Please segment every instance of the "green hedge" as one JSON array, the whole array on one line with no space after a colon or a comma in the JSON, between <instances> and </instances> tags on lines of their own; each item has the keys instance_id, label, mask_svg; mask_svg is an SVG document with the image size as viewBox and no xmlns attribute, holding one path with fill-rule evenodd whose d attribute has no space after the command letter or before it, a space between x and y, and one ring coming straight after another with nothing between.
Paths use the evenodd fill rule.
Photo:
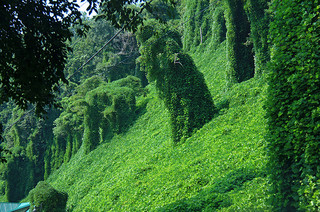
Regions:
<instances>
[{"instance_id":1,"label":"green hedge","mask_svg":"<svg viewBox=\"0 0 320 212\"><path fill-rule=\"evenodd\" d=\"M294 211L298 210L305 211L319 211L320 201L319 197L320 191L320 88L320 14L320 5L318 0L273 0L271 7L273 19L270 26L270 33L273 46L271 53L272 57L272 69L270 74L269 91L269 96L267 104L268 130L268 140L270 160L269 165L273 187L272 203L277 211Z\"/></svg>"}]
</instances>

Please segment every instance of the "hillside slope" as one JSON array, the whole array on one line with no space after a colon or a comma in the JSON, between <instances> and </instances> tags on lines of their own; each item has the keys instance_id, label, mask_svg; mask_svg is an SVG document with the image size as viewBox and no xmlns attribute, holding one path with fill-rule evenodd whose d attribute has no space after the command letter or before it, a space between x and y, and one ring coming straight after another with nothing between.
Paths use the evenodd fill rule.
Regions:
<instances>
[{"instance_id":1,"label":"hillside slope","mask_svg":"<svg viewBox=\"0 0 320 212\"><path fill-rule=\"evenodd\" d=\"M120 134L100 145L86 156L82 149L67 163L49 177L48 182L59 190L65 191L69 194L68 207L70 211L181 211L248 210L268 210L266 203L268 195L268 187L265 166L266 160L264 139L266 123L264 116L263 104L266 94L266 84L263 78L259 79L254 78L236 85L226 91L225 86L226 42L224 42L215 50L208 48L202 47L192 55L199 70L203 72L207 83L216 105L220 110L218 115L210 122L184 142L174 145L170 138L169 117L164 105L157 95L153 84L149 85L149 94L137 100L139 111L139 117L126 133Z\"/></svg>"}]
</instances>

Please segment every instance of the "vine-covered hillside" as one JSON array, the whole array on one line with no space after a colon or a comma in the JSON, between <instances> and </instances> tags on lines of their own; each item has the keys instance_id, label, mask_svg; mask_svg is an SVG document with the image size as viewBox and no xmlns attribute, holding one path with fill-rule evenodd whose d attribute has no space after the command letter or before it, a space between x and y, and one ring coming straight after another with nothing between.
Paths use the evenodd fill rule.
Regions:
<instances>
[{"instance_id":1,"label":"vine-covered hillside","mask_svg":"<svg viewBox=\"0 0 320 212\"><path fill-rule=\"evenodd\" d=\"M54 199L61 199L58 211L316 211L320 208L319 139L320 131L319 76L320 8L318 0L224 0L219 1L199 0L186 0L174 1L154 0L149 2L126 5L122 15L127 11L138 11L139 19L131 26L132 32L123 31L100 53L100 49L117 31L113 26L124 21L114 12L110 23L104 19L110 10L102 7L97 20L83 16L83 22L91 27L84 38L76 34L67 44L72 47L65 65L64 73L69 83L59 87L57 97L58 108L46 108L46 117L37 117L32 106L23 111L10 100L0 106L0 120L5 126L0 158L8 162L0 164L0 200L12 202L31 201L31 208L51 208ZM76 24L71 30L78 31Z\"/></svg>"},{"instance_id":2,"label":"vine-covered hillside","mask_svg":"<svg viewBox=\"0 0 320 212\"><path fill-rule=\"evenodd\" d=\"M100 145L94 150L86 155L83 148L67 163L49 177L48 182L58 189L67 192L69 196L67 207L75 211L198 211L203 210L212 211L220 209L267 210L268 185L266 175L265 133L266 123L264 116L263 104L266 96L266 85L263 79L252 79L236 86L231 90L227 92L221 89L215 90L213 84L208 83L211 93L216 93L217 105L219 112L212 120L182 143L174 144L171 139L170 120L169 112L165 107L163 100L159 99L154 83L148 86L149 94L145 97L141 96L137 99L138 117L132 126L125 133L117 135L107 142ZM218 78L225 66L217 66L214 74L207 74L213 64L225 63L225 41L218 48L215 52L208 50L208 57L204 56L196 63L204 73L208 82L214 78L223 84L225 78Z\"/></svg>"}]
</instances>

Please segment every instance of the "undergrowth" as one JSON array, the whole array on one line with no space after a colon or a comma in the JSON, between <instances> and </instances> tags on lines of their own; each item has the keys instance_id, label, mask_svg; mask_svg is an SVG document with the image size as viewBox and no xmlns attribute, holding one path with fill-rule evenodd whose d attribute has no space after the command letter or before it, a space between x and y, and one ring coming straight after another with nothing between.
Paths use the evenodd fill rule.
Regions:
<instances>
[{"instance_id":1,"label":"undergrowth","mask_svg":"<svg viewBox=\"0 0 320 212\"><path fill-rule=\"evenodd\" d=\"M154 84L148 85L149 93L146 97L142 96L137 99L138 117L129 130L122 134L115 135L111 140L100 145L86 156L82 149L66 164L52 174L47 181L57 189L67 192L69 197L67 207L69 211L231 211L270 210L267 202L269 185L265 169L267 157L265 153L266 144L264 139L266 123L264 116L263 104L266 96L266 84L263 78L250 80L234 85L231 89L225 90L225 42L216 49L211 49L203 47L201 51L195 51L192 55L199 70L203 72L210 91L219 110L218 114L208 123L183 142L176 144L171 140L171 132L169 124L169 115L162 101L158 97Z\"/></svg>"}]
</instances>

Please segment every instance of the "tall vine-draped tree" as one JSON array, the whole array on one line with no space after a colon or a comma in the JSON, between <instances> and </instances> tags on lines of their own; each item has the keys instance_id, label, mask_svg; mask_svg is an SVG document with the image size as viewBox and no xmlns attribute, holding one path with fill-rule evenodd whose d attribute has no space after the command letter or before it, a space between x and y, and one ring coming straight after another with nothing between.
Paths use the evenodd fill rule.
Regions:
<instances>
[{"instance_id":1,"label":"tall vine-draped tree","mask_svg":"<svg viewBox=\"0 0 320 212\"><path fill-rule=\"evenodd\" d=\"M227 75L227 79L228 87L235 83L242 82L251 78L254 76L254 63L253 44L249 41L250 31L250 23L244 9L244 1L240 0L226 0L227 9L226 12L227 39L227 52L228 62Z\"/></svg>"},{"instance_id":2,"label":"tall vine-draped tree","mask_svg":"<svg viewBox=\"0 0 320 212\"><path fill-rule=\"evenodd\" d=\"M269 15L267 11L270 0L247 0L244 7L247 14L250 25L250 42L253 42L254 60L255 64L254 73L255 76L261 76L263 72L266 68L267 63L270 61L270 57L268 40L269 24L270 19Z\"/></svg>"},{"instance_id":3,"label":"tall vine-draped tree","mask_svg":"<svg viewBox=\"0 0 320 212\"><path fill-rule=\"evenodd\" d=\"M182 47L181 36L177 31L168 29L168 26L157 23L157 21L152 21L140 28L137 38L141 45L141 56L138 60L141 66L147 73L150 80L155 80L157 88L169 111L171 119L172 135L175 143L192 135L193 131L200 128L206 123L212 119L215 109L211 95L206 84L202 73L198 71L191 57L182 51Z\"/></svg>"},{"instance_id":4,"label":"tall vine-draped tree","mask_svg":"<svg viewBox=\"0 0 320 212\"><path fill-rule=\"evenodd\" d=\"M320 136L320 69L319 65L320 57L320 6L318 0L273 0L271 6L272 15L273 19L270 26L270 34L273 45L271 53L271 61L272 63L269 81L269 90L267 106L268 128L268 140L270 160L269 165L273 187L272 203L275 209L279 211L318 211L320 207L320 199L319 195L320 191L320 142L319 144Z\"/></svg>"}]
</instances>

